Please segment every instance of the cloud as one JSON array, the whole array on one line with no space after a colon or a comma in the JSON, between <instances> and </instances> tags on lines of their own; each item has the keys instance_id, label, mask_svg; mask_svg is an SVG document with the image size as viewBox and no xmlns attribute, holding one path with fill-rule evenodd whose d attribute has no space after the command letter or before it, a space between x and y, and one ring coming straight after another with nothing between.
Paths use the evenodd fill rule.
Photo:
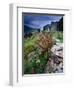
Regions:
<instances>
[{"instance_id":1,"label":"cloud","mask_svg":"<svg viewBox=\"0 0 74 90\"><path fill-rule=\"evenodd\" d=\"M24 15L24 25L26 25L32 28L41 28L46 25L49 24L51 24L52 20L53 21L55 22L60 20L63 16L57 15Z\"/></svg>"}]
</instances>

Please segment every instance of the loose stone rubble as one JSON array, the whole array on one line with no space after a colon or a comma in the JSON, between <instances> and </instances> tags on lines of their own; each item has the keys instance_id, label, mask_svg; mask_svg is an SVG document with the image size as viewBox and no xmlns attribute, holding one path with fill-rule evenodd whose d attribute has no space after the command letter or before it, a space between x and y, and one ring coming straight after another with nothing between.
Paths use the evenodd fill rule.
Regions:
<instances>
[{"instance_id":1,"label":"loose stone rubble","mask_svg":"<svg viewBox=\"0 0 74 90\"><path fill-rule=\"evenodd\" d=\"M63 71L63 45L60 43L56 43L56 45L53 45L52 49L51 47L51 52L52 52L51 56L48 61L46 66L45 71L47 73L62 73Z\"/></svg>"}]
</instances>

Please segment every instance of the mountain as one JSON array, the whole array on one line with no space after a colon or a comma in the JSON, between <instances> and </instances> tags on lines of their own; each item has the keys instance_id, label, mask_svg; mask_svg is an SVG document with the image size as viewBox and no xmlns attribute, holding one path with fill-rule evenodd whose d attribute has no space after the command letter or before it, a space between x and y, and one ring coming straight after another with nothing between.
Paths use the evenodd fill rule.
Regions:
<instances>
[{"instance_id":1,"label":"mountain","mask_svg":"<svg viewBox=\"0 0 74 90\"><path fill-rule=\"evenodd\" d=\"M51 30L51 24L48 24L43 27L43 31L47 31L50 32Z\"/></svg>"},{"instance_id":2,"label":"mountain","mask_svg":"<svg viewBox=\"0 0 74 90\"><path fill-rule=\"evenodd\" d=\"M59 21L57 26L59 31L63 31L63 16Z\"/></svg>"},{"instance_id":3,"label":"mountain","mask_svg":"<svg viewBox=\"0 0 74 90\"><path fill-rule=\"evenodd\" d=\"M59 21L53 22L51 22L50 29L50 31L56 31L54 30L59 31L63 31L63 16Z\"/></svg>"}]
</instances>

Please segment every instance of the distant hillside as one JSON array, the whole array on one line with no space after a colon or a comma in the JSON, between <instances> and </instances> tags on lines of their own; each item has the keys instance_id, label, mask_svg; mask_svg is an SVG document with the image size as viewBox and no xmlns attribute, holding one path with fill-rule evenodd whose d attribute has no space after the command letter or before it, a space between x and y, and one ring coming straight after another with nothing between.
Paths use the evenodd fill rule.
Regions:
<instances>
[{"instance_id":1,"label":"distant hillside","mask_svg":"<svg viewBox=\"0 0 74 90\"><path fill-rule=\"evenodd\" d=\"M40 29L32 28L28 26L24 25L24 36L25 38L29 37L34 33L40 32Z\"/></svg>"},{"instance_id":2,"label":"distant hillside","mask_svg":"<svg viewBox=\"0 0 74 90\"><path fill-rule=\"evenodd\" d=\"M24 25L24 33L29 33L33 31L38 31L38 29L32 28L28 26Z\"/></svg>"}]
</instances>

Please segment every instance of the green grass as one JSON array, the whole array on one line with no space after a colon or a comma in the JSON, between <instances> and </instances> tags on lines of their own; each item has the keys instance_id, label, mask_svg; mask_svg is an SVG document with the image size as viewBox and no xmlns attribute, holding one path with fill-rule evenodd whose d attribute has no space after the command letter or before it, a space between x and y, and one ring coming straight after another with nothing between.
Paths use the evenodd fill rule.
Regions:
<instances>
[{"instance_id":1,"label":"green grass","mask_svg":"<svg viewBox=\"0 0 74 90\"><path fill-rule=\"evenodd\" d=\"M54 31L49 34L53 35L51 36L55 38L55 41L57 39L61 42L59 43L63 43L63 32L55 31Z\"/></svg>"},{"instance_id":2,"label":"green grass","mask_svg":"<svg viewBox=\"0 0 74 90\"><path fill-rule=\"evenodd\" d=\"M24 41L24 47L33 46L35 45L37 40L37 36L30 36L32 37L25 40Z\"/></svg>"}]
</instances>

